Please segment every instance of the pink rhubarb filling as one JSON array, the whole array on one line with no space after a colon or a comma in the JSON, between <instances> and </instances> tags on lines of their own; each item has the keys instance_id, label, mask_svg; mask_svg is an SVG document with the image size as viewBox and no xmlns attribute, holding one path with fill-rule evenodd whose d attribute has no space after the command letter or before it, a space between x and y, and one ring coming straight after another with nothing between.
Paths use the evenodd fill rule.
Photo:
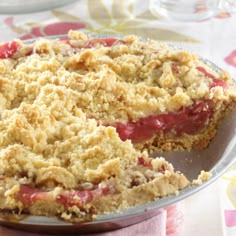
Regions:
<instances>
[{"instance_id":1,"label":"pink rhubarb filling","mask_svg":"<svg viewBox=\"0 0 236 236\"><path fill-rule=\"evenodd\" d=\"M17 52L19 47L20 47L18 43L14 41L10 41L12 42L7 42L0 45L0 59L5 59L10 58Z\"/></svg>"},{"instance_id":2,"label":"pink rhubarb filling","mask_svg":"<svg viewBox=\"0 0 236 236\"><path fill-rule=\"evenodd\" d=\"M228 86L225 82L216 78L215 76L208 72L206 70L204 67L199 66L197 67L196 68L207 77L212 79L212 82L210 88L212 88L218 86L225 88L229 87Z\"/></svg>"},{"instance_id":3,"label":"pink rhubarb filling","mask_svg":"<svg viewBox=\"0 0 236 236\"><path fill-rule=\"evenodd\" d=\"M120 137L124 141L130 139L134 143L141 142L153 137L157 133L161 131L167 133L171 131L175 133L177 137L184 133L189 134L193 134L198 131L204 128L209 119L213 113L213 105L211 100L205 100L186 108L182 108L179 112L170 112L166 114L155 115L151 115L147 117L142 118L135 122L121 123L117 123L114 125Z\"/></svg>"},{"instance_id":4,"label":"pink rhubarb filling","mask_svg":"<svg viewBox=\"0 0 236 236\"><path fill-rule=\"evenodd\" d=\"M75 206L82 207L86 204L99 197L110 194L114 191L113 190L112 188L108 186L101 188L97 188L93 190L81 190L83 191L76 190L66 191L60 194L56 197L56 202L61 204L65 206L66 207L70 207ZM41 200L42 201L50 202L51 197L51 193L37 188L31 187L27 185L20 185L20 190L17 195L17 199L23 203L27 205L30 205L37 201Z\"/></svg>"}]
</instances>

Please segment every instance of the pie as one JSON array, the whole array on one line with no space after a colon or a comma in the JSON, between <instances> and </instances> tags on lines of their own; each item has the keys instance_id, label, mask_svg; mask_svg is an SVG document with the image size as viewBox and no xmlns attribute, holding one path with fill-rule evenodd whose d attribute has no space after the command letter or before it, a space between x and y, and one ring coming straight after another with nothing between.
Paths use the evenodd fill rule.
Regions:
<instances>
[{"instance_id":1,"label":"pie","mask_svg":"<svg viewBox=\"0 0 236 236\"><path fill-rule=\"evenodd\" d=\"M163 151L201 148L205 148L216 134L217 126L234 105L236 97L236 92L231 78L227 72L218 71L193 54L152 40L144 41L134 36L127 36L122 39L112 38L92 38L80 32L70 31L68 38L52 39L39 39L29 44L18 40L0 45L0 167L0 207L2 211L28 214L33 215L58 216L67 221L93 219L97 215L122 210L172 194L177 194L179 190L189 186L190 182L182 173L174 170L173 166L161 157L153 158L149 156L151 151L165 152ZM207 174L202 174L202 179L206 178Z\"/></svg>"}]
</instances>

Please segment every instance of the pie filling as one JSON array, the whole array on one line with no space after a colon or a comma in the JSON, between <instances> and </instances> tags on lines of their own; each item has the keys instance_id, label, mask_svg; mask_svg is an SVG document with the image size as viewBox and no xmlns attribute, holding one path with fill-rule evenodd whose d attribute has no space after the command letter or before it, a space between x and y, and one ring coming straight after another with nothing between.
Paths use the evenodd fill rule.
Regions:
<instances>
[{"instance_id":1,"label":"pie filling","mask_svg":"<svg viewBox=\"0 0 236 236\"><path fill-rule=\"evenodd\" d=\"M75 205L79 207L83 207L86 204L92 201L93 199L110 194L114 191L113 190L111 187L107 186L108 187L99 188L92 190L76 191L69 191L59 195L56 201L66 207L71 207Z\"/></svg>"},{"instance_id":2,"label":"pie filling","mask_svg":"<svg viewBox=\"0 0 236 236\"><path fill-rule=\"evenodd\" d=\"M130 139L134 143L142 142L151 138L156 134L161 131L165 133L172 132L176 136L180 136L185 133L186 134L194 134L205 128L207 124L213 113L213 104L211 100L206 100L197 103L191 106L186 108L182 108L179 112L174 113L170 113L158 115L153 115L143 118L136 122L128 122L127 124L119 123L115 124L116 129L119 134L120 138L124 141Z\"/></svg>"},{"instance_id":3,"label":"pie filling","mask_svg":"<svg viewBox=\"0 0 236 236\"><path fill-rule=\"evenodd\" d=\"M8 42L0 45L0 59L2 59L11 58L18 50L20 46L16 41L10 41L12 42Z\"/></svg>"},{"instance_id":4,"label":"pie filling","mask_svg":"<svg viewBox=\"0 0 236 236\"><path fill-rule=\"evenodd\" d=\"M228 87L226 83L224 81L217 79L216 78L214 75L208 72L207 71L204 67L199 66L195 68L197 69L201 72L207 77L212 79L212 82L210 88L212 88L218 86L225 88L227 88Z\"/></svg>"},{"instance_id":5,"label":"pie filling","mask_svg":"<svg viewBox=\"0 0 236 236\"><path fill-rule=\"evenodd\" d=\"M113 193L113 189L111 187L107 186L102 188L97 187L96 189L90 190L81 190L83 191L76 190L66 191L56 196L56 202L63 205L63 206L67 208L73 206L82 207L93 200L94 199L105 195ZM17 199L26 205L30 205L34 203L36 201L40 201L49 202L51 198L51 192L49 191L45 191L38 188L35 188L28 185L20 185L20 190L17 195Z\"/></svg>"}]
</instances>

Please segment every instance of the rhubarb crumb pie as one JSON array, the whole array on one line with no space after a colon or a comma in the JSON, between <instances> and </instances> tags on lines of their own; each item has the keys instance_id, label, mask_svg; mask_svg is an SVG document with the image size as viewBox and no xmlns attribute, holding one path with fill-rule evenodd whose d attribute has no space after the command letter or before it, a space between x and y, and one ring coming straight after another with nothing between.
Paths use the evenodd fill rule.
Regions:
<instances>
[{"instance_id":1,"label":"rhubarb crumb pie","mask_svg":"<svg viewBox=\"0 0 236 236\"><path fill-rule=\"evenodd\" d=\"M33 215L58 216L69 221L73 219L81 220L92 219L97 215L121 210L176 193L190 184L189 180L181 173L174 170L173 166L161 157L151 158L148 154L154 150L159 152L207 147L210 141L215 135L219 122L233 106L236 96L231 77L225 72L217 72L195 55L185 51L172 48L165 44L152 41L143 41L133 36L127 36L122 39L110 38L92 38L82 33L71 31L67 38L55 39L39 39L32 43L24 43L18 40L0 45L0 179L0 210Z\"/></svg>"}]
</instances>

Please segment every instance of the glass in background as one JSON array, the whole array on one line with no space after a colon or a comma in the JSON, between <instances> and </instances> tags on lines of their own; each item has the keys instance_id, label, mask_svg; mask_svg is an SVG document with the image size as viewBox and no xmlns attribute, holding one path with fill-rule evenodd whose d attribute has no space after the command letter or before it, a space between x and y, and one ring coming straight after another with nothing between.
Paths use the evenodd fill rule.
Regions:
<instances>
[{"instance_id":1,"label":"glass in background","mask_svg":"<svg viewBox=\"0 0 236 236\"><path fill-rule=\"evenodd\" d=\"M150 0L150 10L155 14L162 15L172 19L183 21L198 21L210 18L218 13L225 11L229 12L236 11L236 0Z\"/></svg>"}]
</instances>

